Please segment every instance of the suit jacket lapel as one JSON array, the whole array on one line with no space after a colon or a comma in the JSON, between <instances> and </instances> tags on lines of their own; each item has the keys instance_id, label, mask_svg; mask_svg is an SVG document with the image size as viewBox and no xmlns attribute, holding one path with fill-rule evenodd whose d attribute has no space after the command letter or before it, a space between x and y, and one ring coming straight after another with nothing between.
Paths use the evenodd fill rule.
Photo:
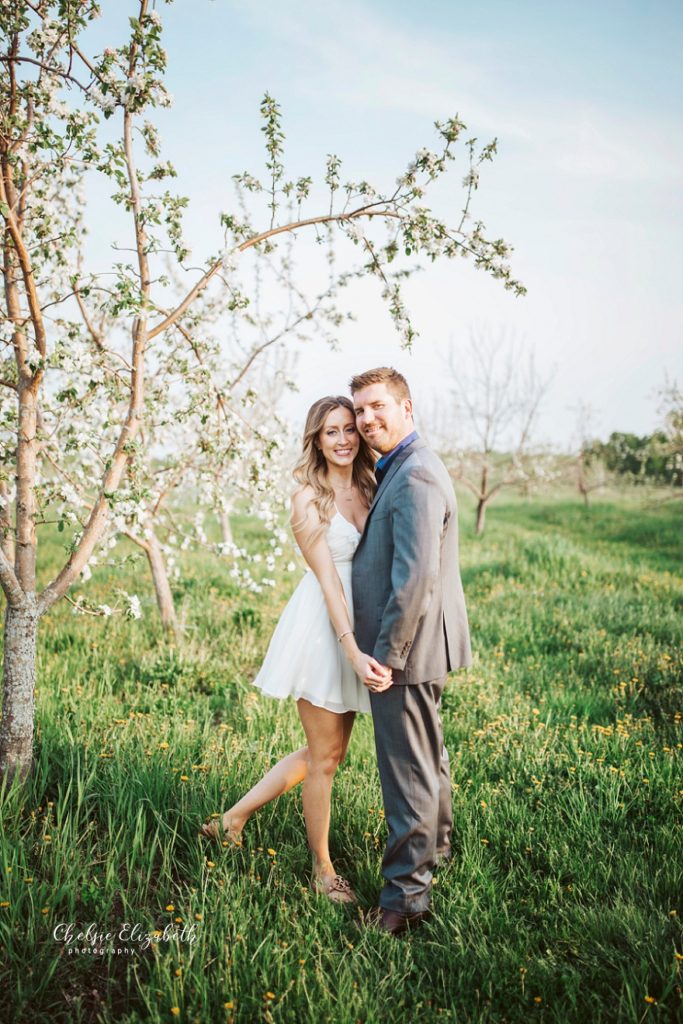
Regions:
<instances>
[{"instance_id":1,"label":"suit jacket lapel","mask_svg":"<svg viewBox=\"0 0 683 1024\"><path fill-rule=\"evenodd\" d=\"M400 451L392 461L382 482L376 493L372 503L370 507L359 546L362 542L366 534L371 515L386 493L391 481L396 474L399 468L411 453L426 446L426 442L420 438L417 439Z\"/></svg>"}]
</instances>

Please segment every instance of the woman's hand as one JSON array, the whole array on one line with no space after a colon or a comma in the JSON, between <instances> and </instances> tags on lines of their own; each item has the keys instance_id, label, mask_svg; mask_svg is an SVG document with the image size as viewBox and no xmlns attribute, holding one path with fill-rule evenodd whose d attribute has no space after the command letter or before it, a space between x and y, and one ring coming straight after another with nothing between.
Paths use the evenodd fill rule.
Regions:
<instances>
[{"instance_id":1,"label":"woman's hand","mask_svg":"<svg viewBox=\"0 0 683 1024\"><path fill-rule=\"evenodd\" d=\"M393 681L391 668L382 665L373 657L359 651L353 661L353 669L367 688L376 693L382 692L390 687Z\"/></svg>"}]
</instances>

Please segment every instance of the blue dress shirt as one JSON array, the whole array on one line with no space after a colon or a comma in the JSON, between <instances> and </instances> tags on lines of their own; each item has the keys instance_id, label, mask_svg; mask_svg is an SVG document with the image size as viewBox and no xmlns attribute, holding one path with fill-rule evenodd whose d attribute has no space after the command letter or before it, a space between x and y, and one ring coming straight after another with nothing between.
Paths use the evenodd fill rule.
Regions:
<instances>
[{"instance_id":1,"label":"blue dress shirt","mask_svg":"<svg viewBox=\"0 0 683 1024\"><path fill-rule=\"evenodd\" d=\"M381 457L375 465L375 474L377 481L379 487L391 463L397 454L403 449L409 445L419 437L417 431L413 431L400 441L392 450Z\"/></svg>"}]
</instances>

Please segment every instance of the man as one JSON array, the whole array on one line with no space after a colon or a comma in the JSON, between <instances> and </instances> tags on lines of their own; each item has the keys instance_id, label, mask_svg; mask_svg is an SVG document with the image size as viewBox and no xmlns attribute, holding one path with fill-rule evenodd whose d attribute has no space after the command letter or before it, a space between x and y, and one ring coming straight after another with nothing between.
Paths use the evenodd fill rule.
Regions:
<instances>
[{"instance_id":1,"label":"man","mask_svg":"<svg viewBox=\"0 0 683 1024\"><path fill-rule=\"evenodd\" d=\"M453 487L445 467L414 430L412 400L406 379L393 368L381 367L354 377L350 384L358 431L381 456L376 465L378 488L354 559L352 578L355 626L359 648L393 671L390 683L369 682L379 772L389 833L382 869L385 883L371 921L385 931L397 936L424 920L429 906L432 876L438 857L449 857L452 814L449 766L439 713L440 700L448 671L471 664L469 630L459 569L457 511Z\"/></svg>"}]
</instances>

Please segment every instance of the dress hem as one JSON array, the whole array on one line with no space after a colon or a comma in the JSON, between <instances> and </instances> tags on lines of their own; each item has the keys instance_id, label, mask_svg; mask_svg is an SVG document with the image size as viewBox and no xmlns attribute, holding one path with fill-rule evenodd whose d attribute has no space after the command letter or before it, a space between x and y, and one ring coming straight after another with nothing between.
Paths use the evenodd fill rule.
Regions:
<instances>
[{"instance_id":1,"label":"dress hem","mask_svg":"<svg viewBox=\"0 0 683 1024\"><path fill-rule=\"evenodd\" d=\"M366 709L358 707L333 707L313 699L304 692L298 694L294 693L280 694L271 692L255 684L252 684L254 688L258 690L265 696L282 701L291 698L295 701L303 699L314 706L331 712L335 714L344 714L350 711L359 714L371 714L371 708Z\"/></svg>"}]
</instances>

